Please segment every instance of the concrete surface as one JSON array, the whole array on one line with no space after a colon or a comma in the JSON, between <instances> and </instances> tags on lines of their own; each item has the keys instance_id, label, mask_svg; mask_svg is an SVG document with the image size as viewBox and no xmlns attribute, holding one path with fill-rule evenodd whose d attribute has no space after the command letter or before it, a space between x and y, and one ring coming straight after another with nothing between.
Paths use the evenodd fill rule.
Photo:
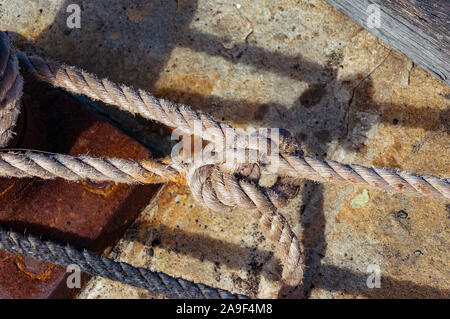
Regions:
<instances>
[{"instance_id":1,"label":"concrete surface","mask_svg":"<svg viewBox=\"0 0 450 319\"><path fill-rule=\"evenodd\" d=\"M344 162L398 168L445 177L450 176L450 130L449 88L380 41L321 0L249 0L227 1L202 0L154 1L94 1L56 0L14 1L0 0L0 28L11 32L16 44L116 81L148 90L156 95L200 109L240 127L284 127L296 135L306 154ZM283 212L307 249L306 287L309 298L383 298L450 297L449 242L449 203L423 198L411 198L348 186L321 185L305 181L298 196ZM116 259L255 297L277 297L277 273L264 272L268 264L277 263L274 248L262 235L246 211L237 209L231 213L214 213L196 204L185 187L168 183L110 254ZM79 298L154 298L151 293L101 279L92 279ZM119 122L144 142L154 145L157 136L142 119L126 117L113 110ZM81 5L81 29L68 29L66 8L71 2ZM381 288L367 288L368 265L377 265L381 272ZM168 145L167 137L155 144Z\"/></svg>"}]
</instances>

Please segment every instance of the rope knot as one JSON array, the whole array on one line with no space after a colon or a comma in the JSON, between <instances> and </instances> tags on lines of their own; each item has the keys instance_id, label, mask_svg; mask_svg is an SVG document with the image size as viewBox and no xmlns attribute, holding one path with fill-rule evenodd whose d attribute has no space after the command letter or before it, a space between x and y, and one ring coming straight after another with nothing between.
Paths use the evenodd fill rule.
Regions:
<instances>
[{"instance_id":1,"label":"rope knot","mask_svg":"<svg viewBox=\"0 0 450 319\"><path fill-rule=\"evenodd\" d=\"M205 161L189 168L186 175L186 179L194 198L204 206L216 211L229 211L235 207L239 207L251 210L258 210L267 212L274 211L287 205L289 200L293 198L297 193L299 187L285 179L277 177L277 181L271 187L262 187L259 185L261 178L261 169L259 165L254 163L241 165L235 165L232 171L227 163L221 164L212 164Z\"/></svg>"},{"instance_id":2,"label":"rope knot","mask_svg":"<svg viewBox=\"0 0 450 319\"><path fill-rule=\"evenodd\" d=\"M234 144L225 138L212 139L212 143L208 144L184 164L178 166L178 171L184 171L186 175L186 181L195 200L214 211L228 211L237 207L250 210L260 226L271 240L275 242L279 253L284 265L281 277L284 284L283 289L289 291L300 287L304 270L302 252L300 243L287 222L279 212L298 192L298 187L292 178L277 176L276 182L271 187L264 187L260 185L264 172L271 173L276 173L280 154L298 156L301 152L299 145L295 139L288 131L277 129L264 129L248 134L225 134L228 138L232 137ZM192 154L190 147L187 153Z\"/></svg>"},{"instance_id":3,"label":"rope knot","mask_svg":"<svg viewBox=\"0 0 450 319\"><path fill-rule=\"evenodd\" d=\"M216 164L212 159L202 161L197 161L187 169L186 180L194 198L204 206L216 211L229 211L236 207L250 210L260 226L270 240L274 241L284 265L281 277L284 285L282 290L291 293L296 289L300 291L304 270L301 246L297 238L290 228L289 224L277 210L286 206L290 200L297 194L298 186L291 183L289 179L278 177L276 182L270 187L261 187L258 183L261 178L261 167L256 163L243 164L230 166L229 163Z\"/></svg>"},{"instance_id":4,"label":"rope knot","mask_svg":"<svg viewBox=\"0 0 450 319\"><path fill-rule=\"evenodd\" d=\"M299 145L295 139L288 131L280 129L262 129L248 134L234 134L232 143L226 139L217 139L200 150L194 153L192 158L182 159L186 163L184 167L187 182L195 199L208 208L218 211L226 211L236 207L240 207L252 210L272 211L286 206L288 202L297 192L298 186L293 185L292 181L285 178L277 178L277 182L270 187L260 187L260 183L263 172L270 173L276 173L276 164L274 160L278 159L280 154L297 154L301 152ZM186 153L192 155L190 146ZM179 158L171 158L175 162L179 162ZM225 133L225 136L231 137Z\"/></svg>"}]
</instances>

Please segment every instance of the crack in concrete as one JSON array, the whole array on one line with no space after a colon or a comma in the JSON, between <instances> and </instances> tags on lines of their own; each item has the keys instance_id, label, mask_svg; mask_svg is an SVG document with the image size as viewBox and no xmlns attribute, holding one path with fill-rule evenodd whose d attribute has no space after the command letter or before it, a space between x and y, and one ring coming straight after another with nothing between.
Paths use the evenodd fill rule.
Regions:
<instances>
[{"instance_id":1,"label":"crack in concrete","mask_svg":"<svg viewBox=\"0 0 450 319\"><path fill-rule=\"evenodd\" d=\"M344 132L345 139L349 139L349 118L352 108L352 103L354 99L355 93L357 88L367 79L378 69L380 68L391 54L393 50L394 49L390 49L386 55L379 64L372 69L366 76L357 83L357 85L352 88L352 94L350 99L347 105L348 110L347 110L345 118L345 134Z\"/></svg>"}]
</instances>

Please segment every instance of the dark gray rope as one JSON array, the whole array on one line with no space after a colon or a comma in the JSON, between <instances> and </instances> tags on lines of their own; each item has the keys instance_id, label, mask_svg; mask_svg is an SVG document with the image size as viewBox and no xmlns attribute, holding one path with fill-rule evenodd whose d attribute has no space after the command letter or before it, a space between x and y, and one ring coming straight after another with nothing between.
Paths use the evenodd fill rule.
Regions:
<instances>
[{"instance_id":1,"label":"dark gray rope","mask_svg":"<svg viewBox=\"0 0 450 319\"><path fill-rule=\"evenodd\" d=\"M189 281L179 278L175 278L160 272L154 272L144 268L135 267L127 263L117 262L110 258L102 256L98 256L86 250L80 251L69 245L65 246L49 241L43 241L38 238L31 235L23 235L19 233L0 228L0 250L4 250L12 253L29 256L39 260L67 267L68 265L75 264L79 266L81 270L92 275L97 276L124 283L149 290L153 293L164 295L170 298L191 299L247 299L247 296L232 293L227 291L202 284Z\"/></svg>"}]
</instances>

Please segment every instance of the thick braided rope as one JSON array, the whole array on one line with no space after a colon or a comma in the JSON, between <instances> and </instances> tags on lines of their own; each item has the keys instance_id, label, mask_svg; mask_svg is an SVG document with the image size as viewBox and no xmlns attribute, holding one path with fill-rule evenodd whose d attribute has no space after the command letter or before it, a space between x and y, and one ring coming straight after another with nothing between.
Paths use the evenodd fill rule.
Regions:
<instances>
[{"instance_id":1,"label":"thick braided rope","mask_svg":"<svg viewBox=\"0 0 450 319\"><path fill-rule=\"evenodd\" d=\"M225 145L227 141L233 141L239 148L248 149L257 149L257 145L253 145L257 139L249 139L248 136L237 133L229 124L217 121L207 114L199 112L195 112L187 106L174 104L164 99L157 99L147 92L143 90L136 91L124 85L118 85L106 79L99 79L95 76L79 69L49 61L37 56L28 56L18 51L18 57L22 66L25 70L34 74L37 78L54 86L64 88L70 92L84 95L94 100L99 100L105 103L117 106L121 109L134 114L138 114L148 119L157 121L170 127L176 128L187 135L201 134L198 136L205 140L213 142L218 145Z\"/></svg>"},{"instance_id":2,"label":"thick braided rope","mask_svg":"<svg viewBox=\"0 0 450 319\"><path fill-rule=\"evenodd\" d=\"M154 177L159 176L167 180L180 181L180 168L156 160L146 160L139 162L125 160L117 158L98 158L87 156L74 157L62 154L48 154L36 152L17 153L11 152L0 152L0 176L21 178L34 176L46 179L53 179L57 177L72 181L79 181L87 179L97 182L111 181L130 184L156 182ZM288 154L282 156L277 169L282 175L296 178L300 177L298 171L307 172L305 178L321 182L331 182L339 184L354 184L392 192L400 191L408 195L417 196L426 195L437 199L446 200L450 199L449 181L430 175L419 175L399 170L395 171L379 168L370 168L354 164L348 165L332 161L321 161L308 157L302 157ZM271 160L269 165L274 165Z\"/></svg>"},{"instance_id":3,"label":"thick braided rope","mask_svg":"<svg viewBox=\"0 0 450 319\"><path fill-rule=\"evenodd\" d=\"M177 181L181 179L179 172L173 167L156 160L130 161L118 158L99 158L87 156L74 157L69 155L45 153L28 151L24 153L2 151L0 154L0 176L21 178L36 177L44 179L51 179L60 178L71 181L77 182L89 179L94 182L107 182L111 181L117 183L136 184L159 183L167 181Z\"/></svg>"},{"instance_id":4,"label":"thick braided rope","mask_svg":"<svg viewBox=\"0 0 450 319\"><path fill-rule=\"evenodd\" d=\"M71 92L85 95L91 98L111 104L133 113L137 113L145 117L179 129L188 134L199 133L203 139L211 141L216 144L218 149L223 148L227 141L232 140L237 141L237 147L245 149L258 149L258 145L253 142L255 140L239 134L230 125L217 121L203 113L196 113L186 106L178 106L162 99L157 99L147 92L141 90L137 92L124 85L119 86L106 79L101 80L85 71L48 61L36 56L27 57L24 53L19 53L19 60L24 67L38 78L55 86L64 88ZM415 196L428 196L443 200L450 200L450 184L449 180L427 175L418 175L406 172L374 167L370 168L358 165L348 165L330 161L324 161L295 154L291 151L286 151L290 147L285 143L281 142L279 154L274 160L278 164L275 168L279 174L296 178L306 178L320 182L330 182L340 184L355 184L388 192L399 192ZM194 130L195 121L201 121L203 127L199 130ZM262 152L266 150L258 150Z\"/></svg>"},{"instance_id":5,"label":"thick braided rope","mask_svg":"<svg viewBox=\"0 0 450 319\"><path fill-rule=\"evenodd\" d=\"M15 53L10 49L9 40L5 33L0 32L0 148L8 145L14 134L13 130L20 112L21 106L21 98L23 85L23 81L19 71L18 59Z\"/></svg>"},{"instance_id":6,"label":"thick braided rope","mask_svg":"<svg viewBox=\"0 0 450 319\"><path fill-rule=\"evenodd\" d=\"M29 235L23 235L16 232L5 230L0 227L0 249L12 253L24 255L43 261L66 267L73 264L78 265L82 271L93 275L120 282L137 287L146 289L153 293L166 296L170 298L209 299L246 299L248 297L202 284L195 283L181 278L175 278L163 273L150 271L148 269L135 267L127 263L114 261L113 259L102 256L98 256L86 250L80 251L69 245L65 246L49 241L43 241L36 237Z\"/></svg>"},{"instance_id":7,"label":"thick braided rope","mask_svg":"<svg viewBox=\"0 0 450 319\"><path fill-rule=\"evenodd\" d=\"M277 164L278 172L282 175L297 178L301 176L308 179L320 182L328 182L336 184L353 184L383 191L389 193L402 193L411 196L425 196L445 201L450 200L450 182L448 178L443 179L430 175L421 175L401 170L393 170L384 168L372 167L367 167L356 164L345 164L334 161L324 161L309 157L302 157L289 154L281 154L281 156L273 160L279 160L279 164Z\"/></svg>"}]
</instances>

